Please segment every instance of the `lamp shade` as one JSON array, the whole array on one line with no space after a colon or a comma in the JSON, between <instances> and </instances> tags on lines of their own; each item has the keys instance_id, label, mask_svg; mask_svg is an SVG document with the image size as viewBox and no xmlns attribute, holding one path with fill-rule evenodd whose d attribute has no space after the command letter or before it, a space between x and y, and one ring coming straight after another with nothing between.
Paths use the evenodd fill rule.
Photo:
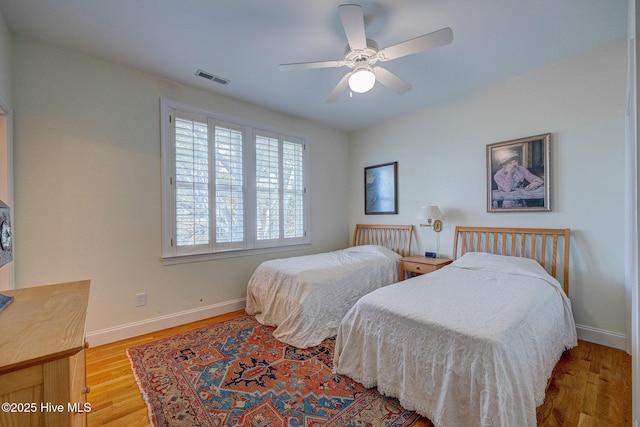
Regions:
<instances>
[{"instance_id":1,"label":"lamp shade","mask_svg":"<svg viewBox=\"0 0 640 427\"><path fill-rule=\"evenodd\" d=\"M428 205L426 206L422 206L418 212L417 220L418 219L422 221L427 221L427 224L431 225L431 222L442 218L442 212L440 212L440 208L436 205Z\"/></svg>"},{"instance_id":2,"label":"lamp shade","mask_svg":"<svg viewBox=\"0 0 640 427\"><path fill-rule=\"evenodd\" d=\"M348 80L349 87L353 92L360 93L364 93L372 89L375 83L376 79L374 74L368 67L357 69L352 73Z\"/></svg>"},{"instance_id":3,"label":"lamp shade","mask_svg":"<svg viewBox=\"0 0 640 427\"><path fill-rule=\"evenodd\" d=\"M441 211L437 205L428 205L427 208L427 218L428 220L432 220L441 219L442 215Z\"/></svg>"},{"instance_id":4,"label":"lamp shade","mask_svg":"<svg viewBox=\"0 0 640 427\"><path fill-rule=\"evenodd\" d=\"M429 205L425 206L422 206L416 219L432 221L431 220L441 219L442 215L441 211L437 205Z\"/></svg>"}]
</instances>

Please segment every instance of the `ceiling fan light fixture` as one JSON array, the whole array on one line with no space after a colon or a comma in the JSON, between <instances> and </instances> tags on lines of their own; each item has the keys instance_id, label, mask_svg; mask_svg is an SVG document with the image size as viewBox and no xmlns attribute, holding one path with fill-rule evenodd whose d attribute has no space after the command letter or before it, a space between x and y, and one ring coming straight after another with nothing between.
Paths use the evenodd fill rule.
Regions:
<instances>
[{"instance_id":1,"label":"ceiling fan light fixture","mask_svg":"<svg viewBox=\"0 0 640 427\"><path fill-rule=\"evenodd\" d=\"M353 92L360 93L364 93L372 89L376 81L376 77L372 70L368 67L362 67L354 70L348 80L349 87Z\"/></svg>"}]
</instances>

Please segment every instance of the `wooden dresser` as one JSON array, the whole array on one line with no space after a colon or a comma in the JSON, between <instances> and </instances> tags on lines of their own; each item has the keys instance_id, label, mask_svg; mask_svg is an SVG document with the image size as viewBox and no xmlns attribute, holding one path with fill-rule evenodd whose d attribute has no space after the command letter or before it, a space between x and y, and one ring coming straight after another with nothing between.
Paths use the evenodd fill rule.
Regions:
<instances>
[{"instance_id":1,"label":"wooden dresser","mask_svg":"<svg viewBox=\"0 0 640 427\"><path fill-rule=\"evenodd\" d=\"M13 303L0 313L0 405L0 426L86 426L86 414L91 409L86 400L85 343L85 323L90 285L89 280L5 291L1 293L15 297Z\"/></svg>"}]
</instances>

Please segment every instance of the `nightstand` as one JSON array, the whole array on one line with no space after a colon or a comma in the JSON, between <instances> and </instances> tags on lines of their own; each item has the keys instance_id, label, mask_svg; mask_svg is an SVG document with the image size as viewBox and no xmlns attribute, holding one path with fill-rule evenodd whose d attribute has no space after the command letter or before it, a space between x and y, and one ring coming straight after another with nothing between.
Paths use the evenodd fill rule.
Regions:
<instances>
[{"instance_id":1,"label":"nightstand","mask_svg":"<svg viewBox=\"0 0 640 427\"><path fill-rule=\"evenodd\" d=\"M420 255L418 256L414 256L404 257L400 259L401 264L400 275L401 273L400 279L405 281L406 272L416 273L417 275L429 273L437 270L451 263L453 260L442 258L429 258Z\"/></svg>"}]
</instances>

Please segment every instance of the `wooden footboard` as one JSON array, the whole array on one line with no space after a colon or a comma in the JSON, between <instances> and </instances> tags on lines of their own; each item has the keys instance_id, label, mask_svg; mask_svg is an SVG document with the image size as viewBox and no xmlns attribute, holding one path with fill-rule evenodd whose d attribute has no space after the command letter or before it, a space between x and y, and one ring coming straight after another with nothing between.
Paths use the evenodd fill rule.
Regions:
<instances>
[{"instance_id":1,"label":"wooden footboard","mask_svg":"<svg viewBox=\"0 0 640 427\"><path fill-rule=\"evenodd\" d=\"M357 224L354 234L353 242L353 246L366 245L380 245L392 250L404 257L410 255L411 242L413 231L413 225L383 225Z\"/></svg>"},{"instance_id":2,"label":"wooden footboard","mask_svg":"<svg viewBox=\"0 0 640 427\"><path fill-rule=\"evenodd\" d=\"M466 252L487 252L496 254L530 258L537 261L554 277L562 283L565 292L568 296L569 290L569 261L570 229L507 228L485 227L470 227L458 226L454 236L453 259L460 257Z\"/></svg>"}]
</instances>

